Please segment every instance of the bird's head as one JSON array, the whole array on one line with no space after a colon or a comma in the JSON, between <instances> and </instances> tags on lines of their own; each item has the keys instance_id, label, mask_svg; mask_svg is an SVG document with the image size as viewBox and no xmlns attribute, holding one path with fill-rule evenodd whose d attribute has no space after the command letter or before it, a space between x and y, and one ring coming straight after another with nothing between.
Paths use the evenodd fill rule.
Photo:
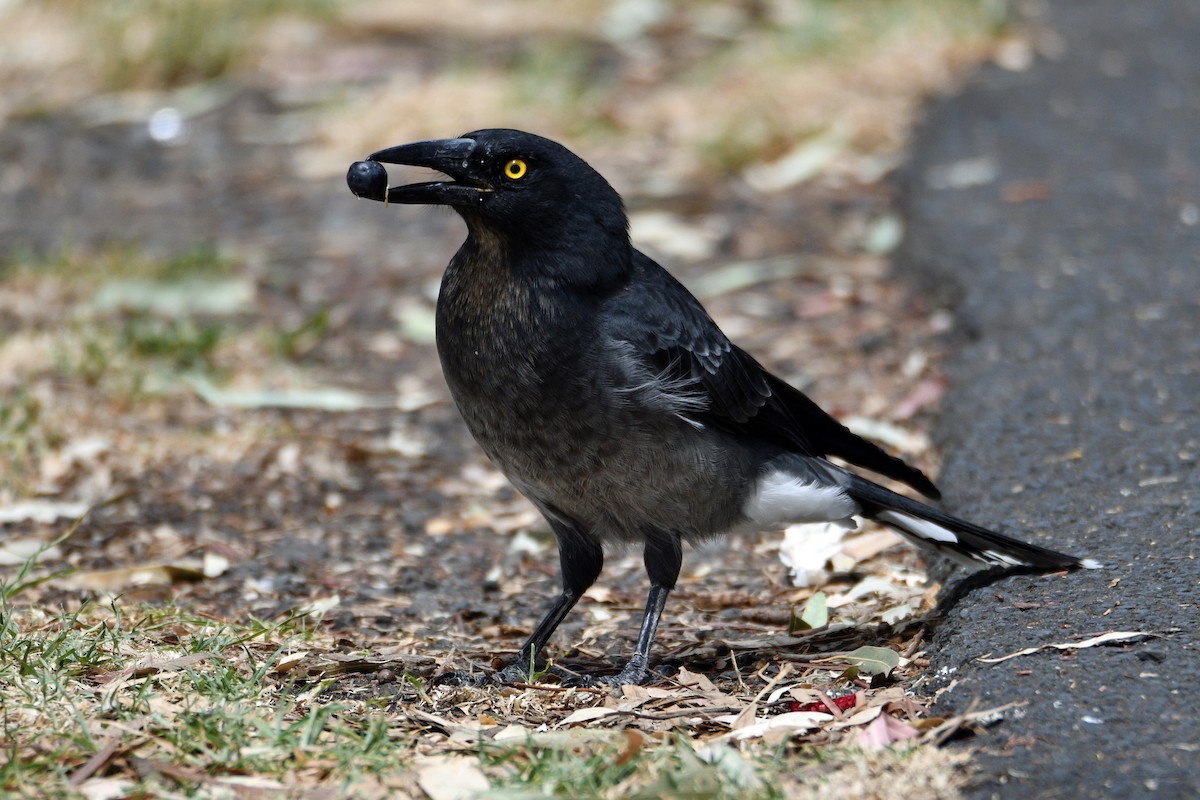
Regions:
<instances>
[{"instance_id":1,"label":"bird's head","mask_svg":"<svg viewBox=\"0 0 1200 800\"><path fill-rule=\"evenodd\" d=\"M627 270L627 264L610 264L631 259L627 219L620 196L596 170L565 147L544 137L505 128L474 131L453 139L420 141L384 149L351 166L347 179L352 192L360 196L391 203L444 205L452 207L465 219L471 236L498 240L511 257L538 258L560 265L568 254L574 262L587 257L596 266L609 261L609 269ZM388 188L383 163L429 167L447 175L452 180L418 183Z\"/></svg>"}]
</instances>

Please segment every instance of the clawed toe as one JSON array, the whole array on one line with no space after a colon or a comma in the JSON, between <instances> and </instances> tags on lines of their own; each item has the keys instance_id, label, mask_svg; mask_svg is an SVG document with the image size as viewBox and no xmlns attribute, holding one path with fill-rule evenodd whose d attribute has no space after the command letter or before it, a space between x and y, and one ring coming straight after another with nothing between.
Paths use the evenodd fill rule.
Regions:
<instances>
[{"instance_id":1,"label":"clawed toe","mask_svg":"<svg viewBox=\"0 0 1200 800\"><path fill-rule=\"evenodd\" d=\"M617 688L628 685L639 685L661 677L654 673L648 672L646 668L628 665L617 674L607 675L596 675L572 673L561 673L562 685L566 687L577 688Z\"/></svg>"},{"instance_id":2,"label":"clawed toe","mask_svg":"<svg viewBox=\"0 0 1200 800\"><path fill-rule=\"evenodd\" d=\"M463 687L479 687L491 685L508 685L516 683L522 683L530 681L530 669L527 663L519 661L510 664L494 672L488 673L457 671L446 672L432 679L435 685L445 685Z\"/></svg>"},{"instance_id":3,"label":"clawed toe","mask_svg":"<svg viewBox=\"0 0 1200 800\"><path fill-rule=\"evenodd\" d=\"M657 673L649 671L644 660L635 658L625 665L618 673L607 675L581 674L559 666L550 665L548 672L559 680L561 686L569 688L616 688L628 685L638 685L664 677ZM535 680L527 663L519 661L510 664L492 673L457 671L446 672L432 679L435 685L470 687L496 686L531 683Z\"/></svg>"},{"instance_id":4,"label":"clawed toe","mask_svg":"<svg viewBox=\"0 0 1200 800\"><path fill-rule=\"evenodd\" d=\"M485 673L474 673L458 670L440 674L433 678L433 685L463 687L480 687L491 683L493 676Z\"/></svg>"}]
</instances>

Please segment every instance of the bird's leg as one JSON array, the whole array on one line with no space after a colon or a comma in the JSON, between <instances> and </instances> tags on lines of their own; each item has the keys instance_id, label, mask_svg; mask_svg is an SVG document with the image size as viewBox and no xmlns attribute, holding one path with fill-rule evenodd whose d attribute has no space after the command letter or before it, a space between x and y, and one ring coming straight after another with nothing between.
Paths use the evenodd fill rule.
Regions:
<instances>
[{"instance_id":1,"label":"bird's leg","mask_svg":"<svg viewBox=\"0 0 1200 800\"><path fill-rule=\"evenodd\" d=\"M642 683L647 676L649 655L668 596L675 585L681 568L682 558L682 545L679 535L673 532L665 535L659 534L648 538L644 552L644 561L651 585L634 654L617 675L601 677L584 676L579 680L570 682L585 685L600 685L619 686Z\"/></svg>"},{"instance_id":2,"label":"bird's leg","mask_svg":"<svg viewBox=\"0 0 1200 800\"><path fill-rule=\"evenodd\" d=\"M555 533L559 549L562 591L511 662L490 676L459 672L447 673L439 677L438 681L464 685L482 685L488 682L502 684L527 681L548 640L585 591L594 583L603 566L603 551L598 541L574 528L551 518L551 526Z\"/></svg>"},{"instance_id":3,"label":"bird's leg","mask_svg":"<svg viewBox=\"0 0 1200 800\"><path fill-rule=\"evenodd\" d=\"M603 566L603 551L599 543L593 538L572 527L553 521L552 525L559 548L562 592L523 645L516 658L495 675L494 681L504 683L526 680L550 637L583 594L594 582L599 575Z\"/></svg>"}]
</instances>

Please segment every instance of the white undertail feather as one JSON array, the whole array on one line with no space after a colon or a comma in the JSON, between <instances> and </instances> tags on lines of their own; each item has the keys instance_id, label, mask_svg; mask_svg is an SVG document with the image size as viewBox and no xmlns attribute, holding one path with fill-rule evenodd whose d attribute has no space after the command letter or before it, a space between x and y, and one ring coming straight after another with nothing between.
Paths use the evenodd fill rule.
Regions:
<instances>
[{"instance_id":1,"label":"white undertail feather","mask_svg":"<svg viewBox=\"0 0 1200 800\"><path fill-rule=\"evenodd\" d=\"M879 511L875 516L877 520L888 525L915 546L934 549L956 562L966 566L978 566L981 562L1004 566L1020 566L1022 562L1007 555L990 550L984 551L971 551L962 544L959 537L952 529L906 513L894 510Z\"/></svg>"},{"instance_id":2,"label":"white undertail feather","mask_svg":"<svg viewBox=\"0 0 1200 800\"><path fill-rule=\"evenodd\" d=\"M952 530L941 525L895 510L886 510L876 513L876 520L900 527L912 534L931 541L958 544L960 539Z\"/></svg>"},{"instance_id":3,"label":"white undertail feather","mask_svg":"<svg viewBox=\"0 0 1200 800\"><path fill-rule=\"evenodd\" d=\"M1014 539L906 498L821 459L785 457L773 463L758 477L742 509L747 529L778 529L794 523L827 522L855 528L854 515L864 515L892 528L911 544L943 555L965 566L1022 567L1045 569L1097 568L1101 565L1092 559L1079 560L1072 556Z\"/></svg>"},{"instance_id":4,"label":"white undertail feather","mask_svg":"<svg viewBox=\"0 0 1200 800\"><path fill-rule=\"evenodd\" d=\"M780 528L792 523L815 522L836 522L852 528L857 526L852 517L862 509L840 486L812 482L778 469L763 475L757 482L754 493L748 498L743 508L744 517L764 529Z\"/></svg>"},{"instance_id":5,"label":"white undertail feather","mask_svg":"<svg viewBox=\"0 0 1200 800\"><path fill-rule=\"evenodd\" d=\"M968 566L977 566L982 563L1002 567L1015 567L1037 565L1014 553L991 547L980 547L978 535L974 542L970 541L971 535L966 531L956 532L952 527L921 518L911 514L893 509L878 511L874 516L875 519L890 526L914 545L933 549L958 563ZM1087 569L1101 568L1101 563L1091 559L1083 559L1078 565Z\"/></svg>"}]
</instances>

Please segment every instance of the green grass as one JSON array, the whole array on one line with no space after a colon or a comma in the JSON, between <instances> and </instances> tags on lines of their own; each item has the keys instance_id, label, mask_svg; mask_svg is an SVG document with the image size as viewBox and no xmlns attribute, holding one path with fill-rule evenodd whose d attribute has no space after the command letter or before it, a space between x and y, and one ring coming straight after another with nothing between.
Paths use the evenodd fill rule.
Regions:
<instances>
[{"instance_id":1,"label":"green grass","mask_svg":"<svg viewBox=\"0 0 1200 800\"><path fill-rule=\"evenodd\" d=\"M792 4L792 11L784 23L773 28L769 39L773 57L790 59L841 58L853 55L856 51L873 46L888 37L907 34L929 26L935 26L958 35L995 34L1001 31L1010 19L1007 0L808 0L802 3Z\"/></svg>"},{"instance_id":2,"label":"green grass","mask_svg":"<svg viewBox=\"0 0 1200 800\"><path fill-rule=\"evenodd\" d=\"M337 0L34 0L57 6L73 18L86 37L94 64L108 90L169 88L225 76L249 57L265 21L286 14L329 19L337 8Z\"/></svg>"},{"instance_id":3,"label":"green grass","mask_svg":"<svg viewBox=\"0 0 1200 800\"><path fill-rule=\"evenodd\" d=\"M18 463L26 463L33 454L41 417L42 403L26 386L19 385L13 390L0 395L0 442L5 442L4 447L9 458Z\"/></svg>"},{"instance_id":4,"label":"green grass","mask_svg":"<svg viewBox=\"0 0 1200 800\"><path fill-rule=\"evenodd\" d=\"M306 318L300 324L275 331L272 338L275 352L279 355L290 360L299 360L322 340L329 331L330 321L330 308L324 307Z\"/></svg>"},{"instance_id":5,"label":"green grass","mask_svg":"<svg viewBox=\"0 0 1200 800\"><path fill-rule=\"evenodd\" d=\"M805 0L780 7L788 9L767 22L752 24L696 64L681 80L699 86L709 86L728 73L776 75L775 81L806 64L842 65L847 75L855 72L856 64L890 42L902 41L935 29L961 39L998 37L1011 21L1007 0ZM729 114L712 120L712 133L696 144L702 162L723 173L736 172L756 162L782 155L798 142L821 135L832 120L796 127L795 110L773 97L772 80L750 82L748 92L764 91L753 103L753 113L738 105L744 113ZM895 68L903 71L907 65L900 63Z\"/></svg>"},{"instance_id":6,"label":"green grass","mask_svg":"<svg viewBox=\"0 0 1200 800\"><path fill-rule=\"evenodd\" d=\"M224 329L220 324L195 322L188 319L161 319L145 314L134 313L123 320L117 332L119 346L129 351L132 355L144 359L164 362L167 368L173 371L214 370L213 354L223 335Z\"/></svg>"},{"instance_id":7,"label":"green grass","mask_svg":"<svg viewBox=\"0 0 1200 800\"><path fill-rule=\"evenodd\" d=\"M6 291L39 298L17 328L0 327L0 362L7 358L10 345L22 368L0 383L0 497L26 497L40 491L41 469L54 452L80 435L81 410L111 416L136 412L147 403L187 393L190 378L218 385L236 373L269 369L290 370L323 342L330 329L330 309L319 309L292 327L256 316L258 282L239 262L202 246L160 258L131 247L106 247L93 251L67 246L47 256L19 252L0 262L0 275Z\"/></svg>"},{"instance_id":8,"label":"green grass","mask_svg":"<svg viewBox=\"0 0 1200 800\"><path fill-rule=\"evenodd\" d=\"M536 740L511 747L491 745L480 748L480 761L494 783L491 796L507 798L559 797L583 799L613 797L615 787L625 787L616 796L632 798L772 798L781 796L771 774L781 766L774 748L761 748L749 758L724 745L700 751L684 730L659 742L625 738L614 730L608 740L581 737L574 745L564 735L559 746L539 745Z\"/></svg>"},{"instance_id":9,"label":"green grass","mask_svg":"<svg viewBox=\"0 0 1200 800\"><path fill-rule=\"evenodd\" d=\"M80 378L87 385L100 390L109 398L134 400L171 389L180 375L199 373L216 374L220 372L215 353L228 328L220 322L198 322L188 319L167 320L140 313L134 313L110 319L76 321L65 329L56 342L56 368L62 376Z\"/></svg>"},{"instance_id":10,"label":"green grass","mask_svg":"<svg viewBox=\"0 0 1200 800\"><path fill-rule=\"evenodd\" d=\"M230 324L211 315L180 313L169 305L232 281L237 263L202 246L161 258L149 256L132 247L109 247L93 252L69 247L41 259L26 253L5 261L4 274L13 281L58 283L66 319L54 319L56 368L65 375L81 377L87 384L136 395L145 391L150 377L190 371L216 372L215 354L226 335ZM5 408L0 403L0 430L5 427ZM7 415L15 420L21 416L15 409Z\"/></svg>"},{"instance_id":11,"label":"green grass","mask_svg":"<svg viewBox=\"0 0 1200 800\"><path fill-rule=\"evenodd\" d=\"M150 255L137 247L125 245L111 245L95 249L88 249L64 245L45 255L18 249L0 261L0 280L33 279L47 279L67 281L82 288L93 289L102 282L117 279L142 279L160 281L179 281L189 279L227 277L235 272L237 265L235 260L222 255L209 246L199 245L165 256Z\"/></svg>"},{"instance_id":12,"label":"green grass","mask_svg":"<svg viewBox=\"0 0 1200 800\"><path fill-rule=\"evenodd\" d=\"M764 800L794 795L799 786L811 797L839 797L841 789L877 769L901 782L934 770L903 751L864 754L849 748L752 741L740 747L698 742L685 725L658 734L602 728L551 729L525 738L452 745L405 712L411 707L461 719L453 700L439 708L418 682L403 675L397 695L358 691L336 679L295 679L275 673L283 653L327 650L332 642L300 611L278 622L222 622L175 604L156 606L121 601L88 602L54 615L25 603L40 586L32 560L0 592L0 795L15 797L75 797L81 769L101 752L111 756L95 767L90 777L123 779L123 797L213 796L247 775L289 789L352 796L363 787L410 787L428 752L465 753L491 785L481 797L520 800L536 798L741 798Z\"/></svg>"},{"instance_id":13,"label":"green grass","mask_svg":"<svg viewBox=\"0 0 1200 800\"><path fill-rule=\"evenodd\" d=\"M25 797L70 796L69 778L113 737L145 759L158 760L178 768L169 781L188 791L202 783L245 774L273 777L286 784L295 772L320 760L322 773L333 772L351 783L358 776L402 769L408 748L405 736L392 736L386 698L354 703L312 701L311 687L299 687L272 675L278 657L288 647L302 646L311 638L303 619L288 619L276 624L216 622L176 606L154 607L114 600L106 606L92 603L49 617L18 605L25 576L0 587L0 708L0 795ZM149 773L131 787L130 795L154 794L164 776ZM154 660L184 665L129 673L130 667ZM203 780L188 781L189 772Z\"/></svg>"},{"instance_id":14,"label":"green grass","mask_svg":"<svg viewBox=\"0 0 1200 800\"><path fill-rule=\"evenodd\" d=\"M174 391L183 376L197 373L218 380L227 372L219 352L235 333L247 324L244 314L220 313L222 297L232 297L230 310L242 311L253 284L237 277L238 263L202 246L165 257L154 257L130 247L107 247L94 252L65 247L45 257L19 252L0 262L0 278L13 293L29 289L39 300L20 329L0 329L0 351L13 339L17 348L41 348L42 359L24 358L33 367L7 378L9 382L0 392L0 489L18 497L29 494L38 480L38 464L71 434L70 412L56 401L64 381L82 384L95 398L125 409L149 397ZM210 307L187 308L198 299L210 298Z\"/></svg>"}]
</instances>

